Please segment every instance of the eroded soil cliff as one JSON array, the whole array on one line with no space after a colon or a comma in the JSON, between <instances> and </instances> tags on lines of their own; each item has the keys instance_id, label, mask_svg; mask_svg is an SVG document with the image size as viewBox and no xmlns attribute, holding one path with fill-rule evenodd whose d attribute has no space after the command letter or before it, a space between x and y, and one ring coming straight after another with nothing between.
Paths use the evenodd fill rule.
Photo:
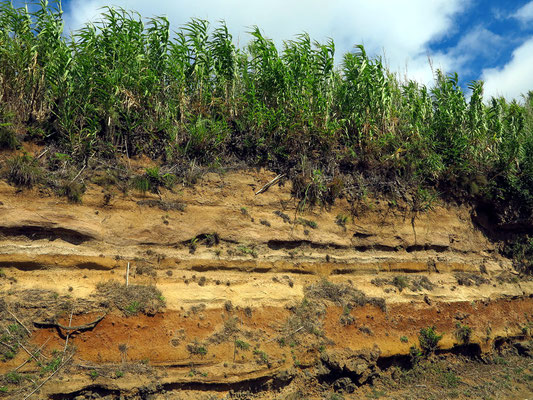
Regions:
<instances>
[{"instance_id":1,"label":"eroded soil cliff","mask_svg":"<svg viewBox=\"0 0 533 400\"><path fill-rule=\"evenodd\" d=\"M475 211L465 206L434 204L423 213L383 200L365 199L356 207L341 199L331 208L315 207L299 213L289 184L274 186L260 195L254 194L275 175L261 171L242 171L233 173L205 175L196 185L156 195L126 194L92 185L81 204L71 204L44 191L21 191L0 182L0 273L2 348L0 396L23 399L36 389L31 398L54 399L113 398L268 398L283 399L358 398L363 395L422 398L457 391L457 397L524 398L532 389L530 333L533 326L533 282L513 271L511 260L502 257L494 244L475 226ZM494 352L503 349L521 369L521 376L506 386L466 393L485 378L468 375L473 360L501 372L508 364L494 362ZM411 347L419 345L420 330L430 327L441 336L435 354L426 355L431 361L422 375L435 376L435 383L420 382L413 377L420 365ZM416 380L398 387L398 373ZM460 369L466 378L454 382Z\"/></svg>"}]
</instances>

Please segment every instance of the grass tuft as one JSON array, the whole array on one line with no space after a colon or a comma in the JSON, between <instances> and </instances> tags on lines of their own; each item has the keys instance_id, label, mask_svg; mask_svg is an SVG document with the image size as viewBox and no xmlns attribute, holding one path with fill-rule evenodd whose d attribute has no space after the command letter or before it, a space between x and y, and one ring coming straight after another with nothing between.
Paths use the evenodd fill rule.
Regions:
<instances>
[{"instance_id":1,"label":"grass tuft","mask_svg":"<svg viewBox=\"0 0 533 400\"><path fill-rule=\"evenodd\" d=\"M30 188L37 184L41 181L43 171L39 165L37 160L27 154L23 154L7 160L7 168L8 166L7 178L8 182L17 186Z\"/></svg>"}]
</instances>

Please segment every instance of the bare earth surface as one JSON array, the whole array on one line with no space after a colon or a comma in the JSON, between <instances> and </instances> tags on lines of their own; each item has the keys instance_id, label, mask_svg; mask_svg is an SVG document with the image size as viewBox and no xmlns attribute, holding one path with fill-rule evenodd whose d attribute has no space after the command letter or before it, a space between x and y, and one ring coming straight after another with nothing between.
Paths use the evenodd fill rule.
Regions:
<instances>
[{"instance_id":1,"label":"bare earth surface","mask_svg":"<svg viewBox=\"0 0 533 400\"><path fill-rule=\"evenodd\" d=\"M20 191L0 181L0 352L0 398L23 398L46 399L233 399L484 398L532 399L533 375L531 336L533 325L533 281L518 276L511 264L474 224L475 216L469 207L434 205L430 211L416 213L389 202L368 199L356 210L342 199L329 209L317 207L300 214L288 184L272 187L260 196L254 193L276 175L262 171L242 171L223 175L207 174L194 186L155 195L126 194L92 185L78 206L43 191ZM433 326L442 335L437 352L411 368L410 346L419 346L419 330ZM457 331L463 326L472 329L467 341Z\"/></svg>"}]
</instances>

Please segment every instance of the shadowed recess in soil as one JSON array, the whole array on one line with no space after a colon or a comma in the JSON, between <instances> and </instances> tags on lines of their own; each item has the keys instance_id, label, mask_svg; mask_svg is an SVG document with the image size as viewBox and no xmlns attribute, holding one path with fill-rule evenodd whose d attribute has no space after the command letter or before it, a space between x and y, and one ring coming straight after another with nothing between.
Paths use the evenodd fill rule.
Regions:
<instances>
[{"instance_id":1,"label":"shadowed recess in soil","mask_svg":"<svg viewBox=\"0 0 533 400\"><path fill-rule=\"evenodd\" d=\"M147 387L141 387L137 389L140 398L162 392L189 390L208 392L226 392L231 391L238 392L257 393L265 391L278 390L290 384L292 380L292 376L287 375L282 378L267 376L232 383L204 382L175 382L151 385ZM86 387L80 390L68 393L59 393L51 394L49 399L54 400L71 400L87 394L94 396L96 393L99 397L112 395L118 398L121 394L121 389L113 389L104 385L94 384Z\"/></svg>"},{"instance_id":2,"label":"shadowed recess in soil","mask_svg":"<svg viewBox=\"0 0 533 400\"><path fill-rule=\"evenodd\" d=\"M95 238L91 236L72 229L64 228L51 228L39 226L29 225L28 226L6 227L0 227L0 235L5 237L24 236L31 240L37 240L46 239L52 241L59 239L75 245L79 245Z\"/></svg>"}]
</instances>

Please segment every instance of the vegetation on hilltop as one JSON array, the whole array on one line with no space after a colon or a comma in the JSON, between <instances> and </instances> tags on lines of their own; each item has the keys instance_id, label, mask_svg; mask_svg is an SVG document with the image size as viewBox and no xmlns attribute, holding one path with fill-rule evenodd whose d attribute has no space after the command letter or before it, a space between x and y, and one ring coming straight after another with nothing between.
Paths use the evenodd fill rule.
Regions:
<instances>
[{"instance_id":1,"label":"vegetation on hilltop","mask_svg":"<svg viewBox=\"0 0 533 400\"><path fill-rule=\"evenodd\" d=\"M429 88L414 81L403 81L387 69L380 58L369 57L362 46L343 56L340 66L334 64L334 42L314 43L306 33L285 42L281 51L256 27L250 32L251 40L245 48L237 48L224 22L211 29L207 20L193 19L176 32L171 32L169 22L164 16L144 20L137 13L107 7L98 22L84 26L70 37L64 36L61 6L41 0L33 13L4 1L0 6L0 148L16 149L22 140L33 140L56 148L73 163L86 164L93 157L113 159L120 155L144 155L161 160L162 165L178 165L184 171L186 165L226 165L236 162L283 171L293 180L295 195L304 198L306 204L331 202L342 195L354 198L368 191L395 196L410 192L421 210L434 195L479 203L502 223L518 227L530 261L533 251L529 237L525 236L523 226L531 227L533 204L533 91L520 102L496 98L483 102L483 82L470 83L471 97L465 96L456 74L436 72L434 85Z\"/></svg>"}]
</instances>

